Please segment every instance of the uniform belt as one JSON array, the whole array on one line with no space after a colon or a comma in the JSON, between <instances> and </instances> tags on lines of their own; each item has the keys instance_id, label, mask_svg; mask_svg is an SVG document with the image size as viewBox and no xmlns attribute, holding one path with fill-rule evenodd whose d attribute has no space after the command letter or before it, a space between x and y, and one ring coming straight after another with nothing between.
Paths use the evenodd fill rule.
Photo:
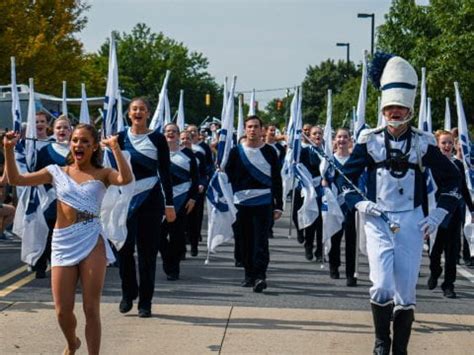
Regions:
<instances>
[{"instance_id":1,"label":"uniform belt","mask_svg":"<svg viewBox=\"0 0 474 355\"><path fill-rule=\"evenodd\" d=\"M74 223L80 223L87 224L93 222L93 221L95 218L99 218L100 217L88 212L84 212L80 211L81 212L77 212L76 218L76 222Z\"/></svg>"}]
</instances>

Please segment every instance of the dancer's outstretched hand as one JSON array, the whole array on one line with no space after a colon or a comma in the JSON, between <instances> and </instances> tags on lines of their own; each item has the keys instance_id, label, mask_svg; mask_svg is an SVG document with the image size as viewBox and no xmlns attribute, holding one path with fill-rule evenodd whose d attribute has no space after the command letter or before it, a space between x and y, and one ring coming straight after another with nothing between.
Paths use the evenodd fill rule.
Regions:
<instances>
[{"instance_id":1,"label":"dancer's outstretched hand","mask_svg":"<svg viewBox=\"0 0 474 355\"><path fill-rule=\"evenodd\" d=\"M118 135L113 135L111 136L110 136L101 140L101 144L102 146L110 148L111 150L120 149L120 147L118 141Z\"/></svg>"},{"instance_id":2,"label":"dancer's outstretched hand","mask_svg":"<svg viewBox=\"0 0 474 355\"><path fill-rule=\"evenodd\" d=\"M9 131L4 135L3 140L3 144L5 148L11 148L15 146L20 136L20 134L16 132L12 131Z\"/></svg>"}]
</instances>

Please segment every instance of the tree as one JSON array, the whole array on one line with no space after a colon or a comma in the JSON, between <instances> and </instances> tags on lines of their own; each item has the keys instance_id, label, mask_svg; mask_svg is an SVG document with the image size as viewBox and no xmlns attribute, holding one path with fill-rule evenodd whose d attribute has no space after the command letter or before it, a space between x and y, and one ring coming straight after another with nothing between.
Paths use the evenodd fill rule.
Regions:
<instances>
[{"instance_id":1,"label":"tree","mask_svg":"<svg viewBox=\"0 0 474 355\"><path fill-rule=\"evenodd\" d=\"M314 124L324 124L324 120L326 116L326 108L327 94L328 88L332 90L334 96L340 92L347 81L359 75L358 71L352 62L348 63L344 61L338 61L336 64L333 60L329 59L316 66L309 66L307 70L305 78L302 85L303 89L303 117L305 121ZM355 102L357 102L357 93L355 97Z\"/></svg>"},{"instance_id":2,"label":"tree","mask_svg":"<svg viewBox=\"0 0 474 355\"><path fill-rule=\"evenodd\" d=\"M474 4L473 0L431 0L429 6L417 6L414 0L393 0L389 13L385 16L386 22L378 28L378 40L377 47L385 52L397 54L405 58L421 73L421 67L427 67L427 86L428 96L432 98L433 124L435 128L442 127L443 123L445 97L454 98L454 81L459 81L462 93L464 106L469 122L473 122L474 109L474 52Z\"/></svg>"},{"instance_id":3,"label":"tree","mask_svg":"<svg viewBox=\"0 0 474 355\"><path fill-rule=\"evenodd\" d=\"M180 89L184 90L185 115L187 123L199 123L208 115L220 117L222 105L222 98L221 89L207 71L208 61L201 53L191 52L181 43L167 37L162 33L153 33L147 25L139 22L130 33L115 34L119 71L119 84L126 97L144 96L148 98L154 108L157 102L166 71L171 70L170 80L168 84L168 95L173 113L177 110ZM101 47L98 53L89 58L91 65L95 67L106 76L109 51L109 41L107 40ZM205 106L205 94L211 94L211 102L209 107Z\"/></svg>"},{"instance_id":4,"label":"tree","mask_svg":"<svg viewBox=\"0 0 474 355\"><path fill-rule=\"evenodd\" d=\"M80 93L81 70L83 63L83 45L74 35L82 30L88 20L83 14L89 7L83 0L65 0L61 1L45 0L40 1L22 0L2 0L0 4L0 83L10 83L10 57L15 55L17 70L17 83L27 83L29 77L35 78L35 90L58 95L62 94L62 80L68 81L68 93Z\"/></svg>"}]
</instances>

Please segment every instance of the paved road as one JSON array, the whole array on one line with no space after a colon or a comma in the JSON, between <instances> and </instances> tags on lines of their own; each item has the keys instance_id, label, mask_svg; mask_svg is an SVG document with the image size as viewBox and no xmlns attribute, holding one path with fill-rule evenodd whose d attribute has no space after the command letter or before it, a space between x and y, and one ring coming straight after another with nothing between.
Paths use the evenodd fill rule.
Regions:
<instances>
[{"instance_id":1,"label":"paved road","mask_svg":"<svg viewBox=\"0 0 474 355\"><path fill-rule=\"evenodd\" d=\"M208 265L204 265L204 244L199 256L183 262L181 281L167 282L159 265L152 319L137 318L135 309L125 316L117 312L120 298L120 283L117 269L109 267L101 307L103 329L102 354L238 354L369 354L373 346L373 328L368 299L367 258L361 258L360 279L358 288L346 288L344 279L331 281L326 267L305 260L302 246L287 238L289 221L287 216L276 224L275 238L271 240L271 261L268 277L269 288L264 294L256 294L239 286L244 270L234 267L232 245L222 246ZM56 320L48 279L36 280L19 261L19 241L0 242L0 354L45 354L60 353L65 345ZM425 257L418 288L418 309L409 348L410 353L421 354L471 354L474 348L473 281L471 270L460 270L467 278L460 275L455 287L460 298L453 300L444 299L440 290L430 291L426 288L427 270ZM84 318L80 305L81 299L78 295L76 310L78 321L78 335L84 342L78 354L86 354L84 338Z\"/></svg>"}]
</instances>

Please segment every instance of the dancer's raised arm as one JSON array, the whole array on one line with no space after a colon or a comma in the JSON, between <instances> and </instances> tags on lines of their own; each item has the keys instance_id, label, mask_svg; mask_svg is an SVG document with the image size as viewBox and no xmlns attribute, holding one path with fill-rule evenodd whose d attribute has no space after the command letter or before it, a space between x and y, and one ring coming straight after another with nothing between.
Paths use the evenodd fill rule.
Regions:
<instances>
[{"instance_id":1,"label":"dancer's raised arm","mask_svg":"<svg viewBox=\"0 0 474 355\"><path fill-rule=\"evenodd\" d=\"M49 172L45 169L32 173L20 174L15 160L14 153L14 147L19 139L19 134L11 131L5 134L3 141L5 152L5 158L6 174L8 181L11 185L22 186L30 186L41 185L51 183L52 178Z\"/></svg>"}]
</instances>

